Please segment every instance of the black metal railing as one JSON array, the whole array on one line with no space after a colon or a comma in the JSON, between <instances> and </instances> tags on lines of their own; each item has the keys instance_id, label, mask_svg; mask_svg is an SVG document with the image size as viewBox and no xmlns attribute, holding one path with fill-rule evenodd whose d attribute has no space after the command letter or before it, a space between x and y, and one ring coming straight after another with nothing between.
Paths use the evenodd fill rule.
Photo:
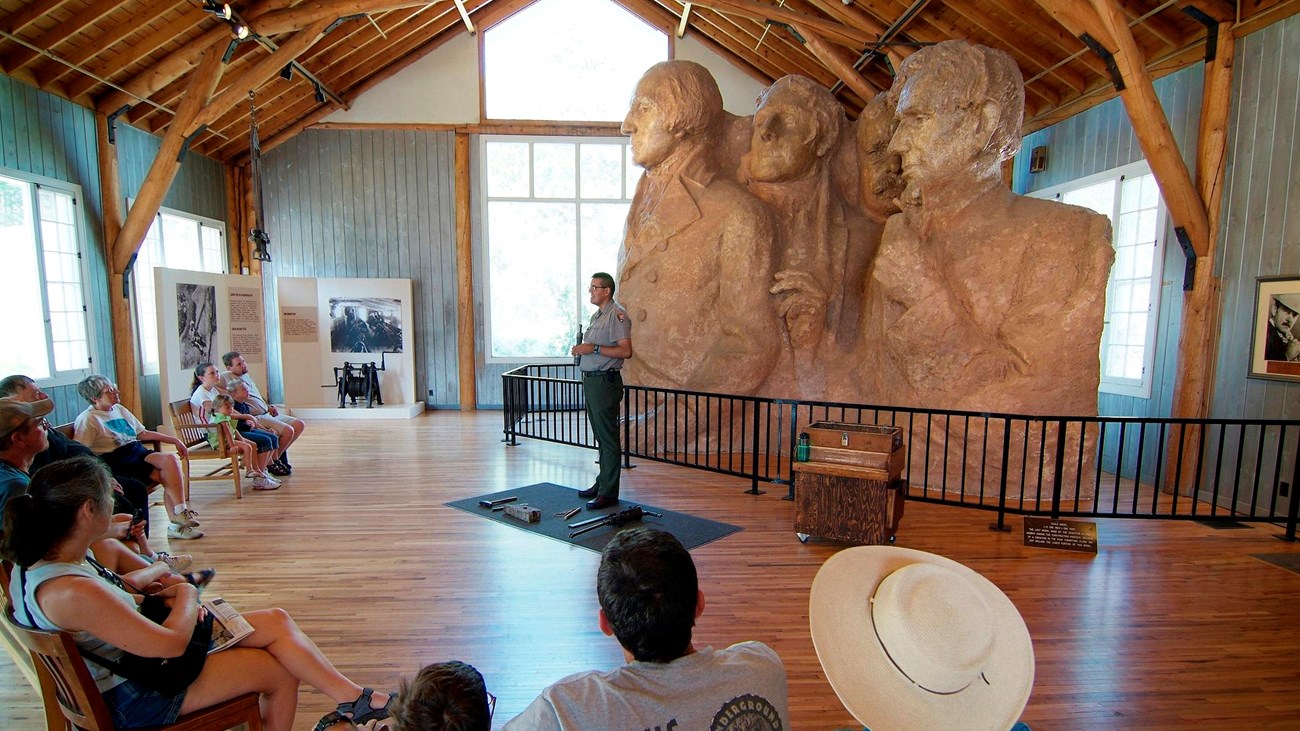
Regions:
<instances>
[{"instance_id":1,"label":"black metal railing","mask_svg":"<svg viewBox=\"0 0 1300 731\"><path fill-rule=\"evenodd\" d=\"M1139 418L1018 415L762 398L626 385L623 404L623 451L626 467L635 458L697 468L748 479L751 493L758 494L760 483L786 485L791 499L795 493L790 471L797 434L815 421L900 426L908 452L903 475L912 500L996 511L998 528L1007 514L1065 517L1149 518L1279 523L1286 526L1286 539L1294 539L1300 502L1292 490L1300 481L1300 422L1286 420ZM596 446L586 418L579 375L573 365L525 365L503 374L504 441L514 445L522 437L586 447Z\"/></svg>"}]
</instances>

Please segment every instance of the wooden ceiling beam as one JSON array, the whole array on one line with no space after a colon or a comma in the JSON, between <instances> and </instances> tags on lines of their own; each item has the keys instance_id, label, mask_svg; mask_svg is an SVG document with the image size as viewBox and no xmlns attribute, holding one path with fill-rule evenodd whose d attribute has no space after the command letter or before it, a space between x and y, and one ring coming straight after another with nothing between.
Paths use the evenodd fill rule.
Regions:
<instances>
[{"instance_id":1,"label":"wooden ceiling beam","mask_svg":"<svg viewBox=\"0 0 1300 731\"><path fill-rule=\"evenodd\" d=\"M1090 0L1109 38L1118 48L1115 59L1126 85L1120 93L1140 146L1154 174L1176 228L1182 228L1199 258L1207 253L1210 235L1207 212L1178 149L1166 116L1152 85L1152 80L1123 13L1114 0Z\"/></svg>"},{"instance_id":2,"label":"wooden ceiling beam","mask_svg":"<svg viewBox=\"0 0 1300 731\"><path fill-rule=\"evenodd\" d=\"M728 38L739 47L772 65L775 78L792 73L802 74L828 87L833 84L835 77L826 69L783 28L768 26L761 22L747 17L733 18L722 12L703 7L693 2L693 15L699 18L694 24L698 27L708 24L721 37ZM768 31L764 37L764 30Z\"/></svg>"},{"instance_id":3,"label":"wooden ceiling beam","mask_svg":"<svg viewBox=\"0 0 1300 731\"><path fill-rule=\"evenodd\" d=\"M111 113L125 104L135 104L138 98L149 98L156 92L187 73L196 65L199 55L212 45L232 37L230 27L224 23L219 23L145 69L135 76L119 85L124 91L113 90L102 97L95 106L102 112ZM285 0L263 0L244 13L242 17L249 23L268 12L278 9Z\"/></svg>"},{"instance_id":4,"label":"wooden ceiling beam","mask_svg":"<svg viewBox=\"0 0 1300 731\"><path fill-rule=\"evenodd\" d=\"M463 31L446 32L459 24L459 16L450 4L442 12L430 13L418 9L388 15L377 20L387 37L387 41L377 32L363 42L357 42L355 33L326 49L317 46L312 57L299 61L306 67L328 69L329 74L323 80L337 90L345 100L355 99L354 84L366 82L367 76L375 67L367 63L374 59L391 60L383 68L396 64L402 68L419 58L415 53L426 53L446 41L436 37L445 33L447 38L454 37ZM301 88L286 84L270 99L262 99L266 112L259 120L259 127L266 131L265 140L308 116L317 119L334 111L334 106L319 104ZM235 134L235 128L248 129L244 119L234 114L214 125L230 132L228 140L217 143L212 152L226 161L238 155L246 159L247 144L246 135ZM479 0L477 7L470 8L472 16L478 23L483 16L474 12L488 2ZM350 80L352 74L359 76L357 81ZM423 21L418 24L412 22L418 17ZM313 110L321 110L317 117Z\"/></svg>"},{"instance_id":5,"label":"wooden ceiling beam","mask_svg":"<svg viewBox=\"0 0 1300 731\"><path fill-rule=\"evenodd\" d=\"M1016 42L1023 34L1023 30L1014 25L1014 19L998 17L980 12L969 3L958 0L947 0L946 6L973 26L980 29L996 40L999 47L1011 54L1028 60L1030 65L1039 71L1048 71L1052 76L1078 93L1082 93L1088 85L1082 75L1066 67L1057 65L1060 59L1051 57L1040 48L1028 43Z\"/></svg>"},{"instance_id":6,"label":"wooden ceiling beam","mask_svg":"<svg viewBox=\"0 0 1300 731\"><path fill-rule=\"evenodd\" d=\"M97 0L83 8L66 21L56 23L54 27L42 33L30 42L39 48L51 51L70 37L95 23L118 7L124 0ZM12 74L17 69L24 67L41 56L39 52L24 45L0 57L0 68L7 74Z\"/></svg>"},{"instance_id":7,"label":"wooden ceiling beam","mask_svg":"<svg viewBox=\"0 0 1300 731\"><path fill-rule=\"evenodd\" d=\"M822 33L829 41L857 49L876 40L872 34L832 21L801 13L790 11L780 7L750 0L693 0L693 8L705 7L749 18L761 23L771 20L793 24L798 23Z\"/></svg>"},{"instance_id":8,"label":"wooden ceiling beam","mask_svg":"<svg viewBox=\"0 0 1300 731\"><path fill-rule=\"evenodd\" d=\"M1118 1L1131 28L1141 28L1159 40L1163 45L1163 50L1178 48L1184 43L1186 33L1182 27L1170 21L1163 16L1163 11L1153 14L1143 20L1138 20L1148 14L1151 9L1143 6L1143 3L1137 0L1118 0Z\"/></svg>"},{"instance_id":9,"label":"wooden ceiling beam","mask_svg":"<svg viewBox=\"0 0 1300 731\"><path fill-rule=\"evenodd\" d=\"M840 56L840 50L819 37L813 31L795 25L797 31L805 38L808 49L842 82L861 98L863 102L868 102L882 90L875 87L854 69L851 61Z\"/></svg>"},{"instance_id":10,"label":"wooden ceiling beam","mask_svg":"<svg viewBox=\"0 0 1300 731\"><path fill-rule=\"evenodd\" d=\"M115 274L127 271L141 244L180 166L178 158L185 141L184 129L208 101L221 75L223 46L213 44L201 52L197 69L192 76L188 90L177 111L178 124L174 124L164 136L159 149L128 213L125 221L110 249L110 260Z\"/></svg>"},{"instance_id":11,"label":"wooden ceiling beam","mask_svg":"<svg viewBox=\"0 0 1300 731\"><path fill-rule=\"evenodd\" d=\"M149 32L140 34L140 41L124 48L114 45L112 50L117 52L104 54L102 59L88 66L87 70L99 77L117 80L125 70L147 58L156 51L177 38L184 36L204 21L208 16L197 8L182 13L181 17L156 30L149 28ZM72 80L69 84L69 91L78 97L86 94L99 85L99 81L89 76L82 76ZM120 108L120 104L109 112Z\"/></svg>"},{"instance_id":12,"label":"wooden ceiling beam","mask_svg":"<svg viewBox=\"0 0 1300 731\"><path fill-rule=\"evenodd\" d=\"M113 22L102 34L92 38L78 47L66 49L60 54L69 64L83 68L106 49L110 49L116 46L129 35L138 31L140 27L128 22ZM56 81L72 71L69 65L50 60L46 62L36 69L33 74L38 86L44 87ZM198 23L204 15L196 6L186 3L182 8L182 13L192 14L192 22L188 23L169 34L173 36Z\"/></svg>"},{"instance_id":13,"label":"wooden ceiling beam","mask_svg":"<svg viewBox=\"0 0 1300 731\"><path fill-rule=\"evenodd\" d=\"M254 90L270 79L276 76L283 67L305 52L323 36L332 19L320 20L296 33L288 40L280 45L279 49L253 64L251 68L241 74L186 124L185 135L189 136L199 129L214 121L236 104L247 99L249 91Z\"/></svg>"},{"instance_id":14,"label":"wooden ceiling beam","mask_svg":"<svg viewBox=\"0 0 1300 731\"><path fill-rule=\"evenodd\" d=\"M23 6L0 21L0 30L12 34L17 34L34 21L53 12L65 4L69 0L40 0Z\"/></svg>"},{"instance_id":15,"label":"wooden ceiling beam","mask_svg":"<svg viewBox=\"0 0 1300 731\"><path fill-rule=\"evenodd\" d=\"M289 8L272 11L260 17L251 29L262 35L269 36L298 30L321 20L333 21L340 18L363 13L371 14L413 7L422 7L433 4L428 0L318 0Z\"/></svg>"}]
</instances>

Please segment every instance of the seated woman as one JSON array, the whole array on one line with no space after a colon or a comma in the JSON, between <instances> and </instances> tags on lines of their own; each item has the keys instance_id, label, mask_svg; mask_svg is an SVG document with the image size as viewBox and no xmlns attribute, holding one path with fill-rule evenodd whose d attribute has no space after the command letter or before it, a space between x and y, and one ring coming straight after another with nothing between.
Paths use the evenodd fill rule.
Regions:
<instances>
[{"instance_id":1,"label":"seated woman","mask_svg":"<svg viewBox=\"0 0 1300 731\"><path fill-rule=\"evenodd\" d=\"M193 412L200 421L209 421L213 411L211 402L221 392L219 372L211 362L200 362L195 368L191 385L192 393L190 400Z\"/></svg>"},{"instance_id":2,"label":"seated woman","mask_svg":"<svg viewBox=\"0 0 1300 731\"><path fill-rule=\"evenodd\" d=\"M202 612L195 587L181 582L157 592L170 611L161 625L140 614L140 598L87 564L86 555L91 543L106 531L112 504L108 470L99 462L84 457L49 465L34 476L27 494L11 498L5 506L0 554L17 565L11 581L15 618L24 625L71 632L78 647L115 662L128 652L141 657L175 658L184 654ZM270 609L243 613L255 631L232 648L207 657L198 678L179 694L166 695L86 661L118 729L172 723L177 717L252 691L261 694L261 711L267 731L289 731L293 726L300 682L305 682L339 702L338 712L359 723L388 717L389 695L362 688L337 670L284 610Z\"/></svg>"},{"instance_id":3,"label":"seated woman","mask_svg":"<svg viewBox=\"0 0 1300 731\"><path fill-rule=\"evenodd\" d=\"M168 538L183 540L203 538L196 512L190 509L184 499L184 479L179 458L187 455L188 451L183 442L173 436L145 429L142 423L120 403L120 394L116 386L106 376L94 374L77 383L77 393L91 405L75 419L74 438L99 456L113 472L162 484L169 522ZM142 440L163 442L174 445L178 454L155 452L144 446Z\"/></svg>"}]
</instances>

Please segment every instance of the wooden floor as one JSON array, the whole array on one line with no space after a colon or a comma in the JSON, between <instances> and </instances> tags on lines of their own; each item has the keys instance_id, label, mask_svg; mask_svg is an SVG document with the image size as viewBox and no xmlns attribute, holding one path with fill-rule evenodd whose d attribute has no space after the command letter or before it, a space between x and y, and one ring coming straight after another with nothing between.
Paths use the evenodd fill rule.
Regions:
<instances>
[{"instance_id":1,"label":"wooden floor","mask_svg":"<svg viewBox=\"0 0 1300 731\"><path fill-rule=\"evenodd\" d=\"M295 474L278 493L249 492L238 502L225 483L198 484L194 498L207 538L171 547L220 570L210 594L220 594L242 609L276 606L287 608L341 669L362 684L388 689L426 662L457 658L476 664L498 699L497 726L521 710L545 685L570 672L621 664L620 647L597 630L594 579L598 555L446 508L446 501L543 481L585 488L594 476L593 451L525 440L513 448L500 444L501 412L432 412L410 422L315 422L292 452ZM989 532L987 512L910 503L897 544L944 554L985 574L1008 593L1024 615L1035 643L1038 677L1024 717L1035 729L1300 728L1300 576L1251 556L1262 553L1300 554L1300 546L1274 539L1283 532L1273 525L1221 531L1190 522L1101 520L1097 556L1024 548L1016 517L1010 533ZM696 629L696 643L722 646L745 639L764 640L780 653L788 670L792 724L795 729L848 729L854 726L820 671L807 629L807 591L820 564L844 545L827 542L798 543L792 530L793 508L778 485L759 497L745 494L749 482L661 464L646 464L624 473L624 498L741 525L744 531L693 551L709 603ZM7 656L0 656L0 728L42 729L40 705ZM316 691L303 688L297 728L307 729L333 705ZM165 519L155 507L155 533Z\"/></svg>"}]
</instances>

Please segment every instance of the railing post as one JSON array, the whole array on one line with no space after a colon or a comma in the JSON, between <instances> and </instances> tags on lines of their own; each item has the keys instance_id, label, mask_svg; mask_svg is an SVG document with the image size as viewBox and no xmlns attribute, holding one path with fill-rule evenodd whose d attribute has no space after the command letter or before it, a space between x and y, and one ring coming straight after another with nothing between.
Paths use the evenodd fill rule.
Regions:
<instances>
[{"instance_id":1,"label":"railing post","mask_svg":"<svg viewBox=\"0 0 1300 731\"><path fill-rule=\"evenodd\" d=\"M761 423L760 412L760 403L757 399L752 401L754 413L753 426L753 430L751 442L752 456L752 467L753 471L751 481L751 488L745 493L753 495L762 495L765 491L759 490L758 487L760 472L759 464L760 430Z\"/></svg>"},{"instance_id":2,"label":"railing post","mask_svg":"<svg viewBox=\"0 0 1300 731\"><path fill-rule=\"evenodd\" d=\"M630 451L631 447L630 438L631 389L624 383L622 400L623 408L623 427L621 451L624 469L632 469L633 467L630 462Z\"/></svg>"},{"instance_id":3,"label":"railing post","mask_svg":"<svg viewBox=\"0 0 1300 731\"><path fill-rule=\"evenodd\" d=\"M1011 418L1004 417L1004 426L1002 455L1000 471L1000 479L999 498L996 523L989 526L990 530L1009 532L1010 528L1005 523L1007 492L1007 471L1009 459L1009 452L1011 433Z\"/></svg>"},{"instance_id":4,"label":"railing post","mask_svg":"<svg viewBox=\"0 0 1300 731\"><path fill-rule=\"evenodd\" d=\"M1051 516L1053 520L1058 520L1060 516L1060 504L1061 498L1063 461L1065 445L1066 421L1062 418L1058 423L1057 442L1055 451Z\"/></svg>"},{"instance_id":5,"label":"railing post","mask_svg":"<svg viewBox=\"0 0 1300 731\"><path fill-rule=\"evenodd\" d=\"M1293 476L1290 488L1290 501L1288 513L1286 532L1284 536L1278 536L1279 539L1291 542L1296 542L1297 520L1300 515L1300 499L1297 495L1297 491L1300 490L1300 440L1298 440L1296 453L1293 458ZM1281 439L1285 437L1285 428L1283 428Z\"/></svg>"},{"instance_id":6,"label":"railing post","mask_svg":"<svg viewBox=\"0 0 1300 731\"><path fill-rule=\"evenodd\" d=\"M502 374L503 402L503 442L508 446L517 446L514 427L517 407L516 400L516 395L514 391L515 381L508 372Z\"/></svg>"}]
</instances>

